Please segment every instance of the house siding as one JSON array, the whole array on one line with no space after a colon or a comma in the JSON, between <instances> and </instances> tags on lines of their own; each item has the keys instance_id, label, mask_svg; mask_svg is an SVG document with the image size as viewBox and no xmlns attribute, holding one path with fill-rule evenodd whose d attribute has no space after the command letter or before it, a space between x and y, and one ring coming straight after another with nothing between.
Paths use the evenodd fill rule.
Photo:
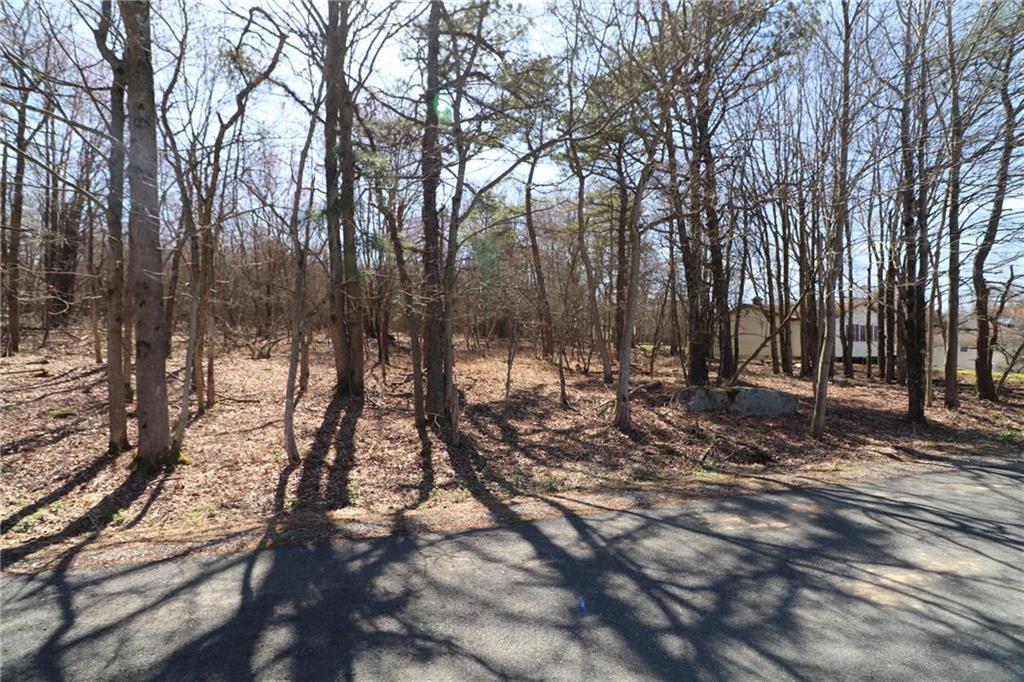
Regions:
<instances>
[{"instance_id":1,"label":"house siding","mask_svg":"<svg viewBox=\"0 0 1024 682\"><path fill-rule=\"evenodd\" d=\"M769 334L769 324L764 312L752 305L744 305L740 310L738 320L739 360L744 360L750 357ZM865 306L859 306L853 309L853 342L851 350L853 358L863 361L868 355L868 345L866 335L867 315ZM977 352L973 344L973 337L962 331L958 351L958 368L974 370ZM932 366L934 370L943 370L945 365L945 348L941 331L936 330ZM790 327L794 358L799 358L801 351L800 320L790 320ZM878 336L877 317L872 315L871 357L878 358ZM1006 366L1006 358L996 351L993 357L993 370L1002 371ZM837 359L842 359L843 349L839 336L839 320L836 324L836 345L833 356ZM767 343L758 353L754 360L770 361L770 347ZM734 310L734 320L738 319Z\"/></svg>"}]
</instances>

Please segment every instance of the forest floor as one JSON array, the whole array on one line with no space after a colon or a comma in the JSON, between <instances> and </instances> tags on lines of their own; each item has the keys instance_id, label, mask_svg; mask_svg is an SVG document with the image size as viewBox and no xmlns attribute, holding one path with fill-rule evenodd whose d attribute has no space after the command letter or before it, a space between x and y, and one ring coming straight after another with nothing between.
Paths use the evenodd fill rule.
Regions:
<instances>
[{"instance_id":1,"label":"forest floor","mask_svg":"<svg viewBox=\"0 0 1024 682\"><path fill-rule=\"evenodd\" d=\"M848 482L918 472L964 458L1024 457L1024 385L1012 382L1001 404L980 403L970 385L962 385L963 409L953 412L942 409L940 385L925 428L905 422L906 389L863 378L837 379L831 386L827 436L818 442L806 436L813 390L809 381L771 375L766 367L751 366L742 383L783 390L800 398L799 414L780 418L686 413L672 398L682 384L677 358L662 357L653 374L636 369L635 383L661 382L635 394L631 433L610 427L612 389L601 384L599 373L566 372L571 409L560 409L557 368L524 348L515 359L510 409L504 417L505 348L456 352L457 383L464 393L460 443L451 447L433 433L417 433L411 407L411 375L403 349L396 348L386 376L378 365L367 373L367 393L363 400L333 398L329 346L321 344L312 351L310 384L296 411L296 431L304 459L290 467L283 446L282 407L287 364L284 350L266 360L252 360L244 348L216 360L217 404L190 424L180 465L148 479L132 469L133 452L107 455L105 367L92 361L90 338L62 332L52 335L47 347L0 360L0 442L2 446L2 542L4 567L17 571L163 559L188 553L238 551L275 544L481 527L520 520L683 502L689 499ZM170 362L172 404L180 388L182 349L177 346Z\"/></svg>"}]
</instances>

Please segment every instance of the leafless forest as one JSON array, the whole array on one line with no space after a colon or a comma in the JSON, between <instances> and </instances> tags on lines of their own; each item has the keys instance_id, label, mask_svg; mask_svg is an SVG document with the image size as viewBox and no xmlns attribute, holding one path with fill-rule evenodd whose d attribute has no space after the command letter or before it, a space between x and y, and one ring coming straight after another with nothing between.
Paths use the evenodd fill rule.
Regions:
<instances>
[{"instance_id":1,"label":"leafless forest","mask_svg":"<svg viewBox=\"0 0 1024 682\"><path fill-rule=\"evenodd\" d=\"M583 488L604 476L646 482L672 471L707 472L718 460L747 465L914 450L924 442L962 451L986 442L1020 447L1024 353L1024 7L1020 0L883 2L679 1L518 3L427 0L229 3L0 0L2 140L2 376L4 395L5 534L15 560L72 536L141 519L165 481L178 500L226 492L203 507L263 518L307 504L409 510L463 488L495 515L503 499L527 490ZM774 387L800 398L798 414L774 420L720 416L694 419L675 405L680 387L752 385ZM766 324L753 352L741 342L744 311L753 309ZM58 511L56 501L77 495L81 503Z\"/></svg>"}]
</instances>

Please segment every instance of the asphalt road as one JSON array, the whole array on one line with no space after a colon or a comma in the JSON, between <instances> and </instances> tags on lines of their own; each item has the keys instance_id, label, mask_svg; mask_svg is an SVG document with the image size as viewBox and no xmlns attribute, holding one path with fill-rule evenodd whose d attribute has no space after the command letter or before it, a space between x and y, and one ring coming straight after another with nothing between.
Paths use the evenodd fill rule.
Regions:
<instances>
[{"instance_id":1,"label":"asphalt road","mask_svg":"<svg viewBox=\"0 0 1024 682\"><path fill-rule=\"evenodd\" d=\"M962 465L934 473L865 485L696 502L680 507L567 518L484 531L283 548L227 557L183 559L150 565L3 577L2 670L3 680L202 679L617 679L827 679L990 680L1024 679L1024 465Z\"/></svg>"}]
</instances>

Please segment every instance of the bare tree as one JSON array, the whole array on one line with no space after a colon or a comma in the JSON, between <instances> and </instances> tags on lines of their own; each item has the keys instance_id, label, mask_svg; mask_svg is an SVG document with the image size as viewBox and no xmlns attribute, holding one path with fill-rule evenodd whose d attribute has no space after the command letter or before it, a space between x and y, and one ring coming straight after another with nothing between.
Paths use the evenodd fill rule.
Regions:
<instances>
[{"instance_id":1,"label":"bare tree","mask_svg":"<svg viewBox=\"0 0 1024 682\"><path fill-rule=\"evenodd\" d=\"M977 322L977 354L975 362L977 388L980 399L996 401L998 397L992 371L992 349L991 340L992 319L989 307L989 288L985 275L986 261L997 239L1010 177L1010 165L1015 144L1018 116L1024 108L1024 101L1014 103L1010 93L1013 80L1013 61L1020 47L1021 35L1019 26L1010 26L1007 31L1005 53L998 63L998 84L999 98L1003 113L1003 137L990 210L983 237L973 260L972 281L975 293ZM1018 14L1013 23L1020 24L1022 20Z\"/></svg>"},{"instance_id":2,"label":"bare tree","mask_svg":"<svg viewBox=\"0 0 1024 682\"><path fill-rule=\"evenodd\" d=\"M102 3L99 23L93 33L96 44L111 72L107 131L110 147L107 159L108 191L105 211L107 232L107 254L109 266L106 289L107 321L106 339L109 445L111 452L125 451L130 447L127 434L124 346L123 330L125 322L123 215L125 151L123 142L125 120L124 103L126 82L125 65L122 56L117 55L111 45L110 36L113 19L112 1L106 0Z\"/></svg>"},{"instance_id":3,"label":"bare tree","mask_svg":"<svg viewBox=\"0 0 1024 682\"><path fill-rule=\"evenodd\" d=\"M851 40L853 23L848 0L842 0L842 52L839 127L839 158L836 170L836 183L834 191L828 260L829 264L826 273L824 331L818 359L815 384L814 405L810 432L813 438L820 438L824 433L828 385L835 345L836 325L835 295L843 264L843 241L849 216L848 181L848 158L850 143L850 86Z\"/></svg>"},{"instance_id":4,"label":"bare tree","mask_svg":"<svg viewBox=\"0 0 1024 682\"><path fill-rule=\"evenodd\" d=\"M349 46L349 11L351 2L330 3L325 36L326 46L324 68L326 87L325 114L325 158L327 193L328 244L330 249L332 306L331 310L335 365L339 390L347 394L358 395L363 391L363 342L362 299L356 255L355 232L355 151L353 145L354 100L346 71L346 59Z\"/></svg>"},{"instance_id":5,"label":"bare tree","mask_svg":"<svg viewBox=\"0 0 1024 682\"><path fill-rule=\"evenodd\" d=\"M138 390L138 461L143 468L154 469L166 465L169 452L169 431L166 372L167 343L162 306L162 266L158 212L156 119L150 27L150 9L149 4L118 0L126 35L124 57L129 133L128 174L131 203L129 222L131 255L130 268L135 313Z\"/></svg>"}]
</instances>

